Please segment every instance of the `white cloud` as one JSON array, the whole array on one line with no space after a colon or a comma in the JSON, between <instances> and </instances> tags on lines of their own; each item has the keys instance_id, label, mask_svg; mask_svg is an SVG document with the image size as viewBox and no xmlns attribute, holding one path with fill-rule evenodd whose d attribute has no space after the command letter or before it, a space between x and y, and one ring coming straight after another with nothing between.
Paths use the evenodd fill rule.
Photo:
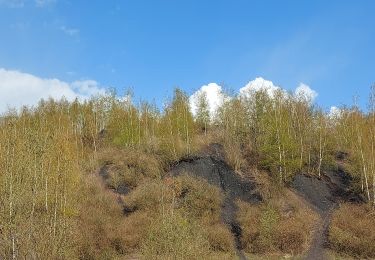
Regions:
<instances>
[{"instance_id":1,"label":"white cloud","mask_svg":"<svg viewBox=\"0 0 375 260\"><path fill-rule=\"evenodd\" d=\"M341 117L342 113L341 109L335 106L332 106L330 109L329 113L328 114L329 118L334 119L339 119Z\"/></svg>"},{"instance_id":2,"label":"white cloud","mask_svg":"<svg viewBox=\"0 0 375 260\"><path fill-rule=\"evenodd\" d=\"M258 91L266 91L269 96L273 97L275 92L281 89L280 87L274 85L272 81L270 81L266 80L261 77L257 77L256 79L251 81L239 90L240 97L249 97Z\"/></svg>"},{"instance_id":3,"label":"white cloud","mask_svg":"<svg viewBox=\"0 0 375 260\"><path fill-rule=\"evenodd\" d=\"M0 112L6 111L7 107L13 107L18 108L24 105L35 105L42 98L46 99L50 97L57 99L64 97L68 100L71 101L77 98L81 100L87 99L93 95L105 93L105 88L101 87L96 81L91 80L77 81L69 83L55 79L45 79L26 73L21 72L14 70L7 70L0 68Z\"/></svg>"},{"instance_id":4,"label":"white cloud","mask_svg":"<svg viewBox=\"0 0 375 260\"><path fill-rule=\"evenodd\" d=\"M62 31L69 36L74 36L78 35L80 31L78 29L74 28L69 28L65 26L61 26L60 29Z\"/></svg>"},{"instance_id":5,"label":"white cloud","mask_svg":"<svg viewBox=\"0 0 375 260\"><path fill-rule=\"evenodd\" d=\"M303 83L299 83L301 84L296 88L295 92L295 96L303 99L309 102L313 103L315 99L318 95L318 93L314 90L312 89L307 85Z\"/></svg>"},{"instance_id":6,"label":"white cloud","mask_svg":"<svg viewBox=\"0 0 375 260\"><path fill-rule=\"evenodd\" d=\"M211 83L203 86L191 96L190 96L189 100L192 113L195 117L197 110L197 104L199 95L203 92L206 93L207 98L209 106L210 112L211 117L214 117L216 113L218 108L223 104L225 100L229 100L231 98L223 94L221 86L215 83ZM258 91L265 91L272 99L277 91L281 91L285 97L288 95L288 92L284 89L276 85L271 81L262 78L262 77L258 77L251 81L239 90L239 98L248 98ZM310 102L313 102L318 95L318 93L305 84L301 83L295 90L294 94L298 97L305 99Z\"/></svg>"},{"instance_id":7,"label":"white cloud","mask_svg":"<svg viewBox=\"0 0 375 260\"><path fill-rule=\"evenodd\" d=\"M190 96L189 101L191 110L194 116L196 115L198 107L197 108L198 98L202 93L205 93L207 98L208 106L209 104L210 117L213 118L216 114L217 110L224 102L227 98L223 92L222 87L215 83L210 83L207 85L202 86L198 91L197 91Z\"/></svg>"},{"instance_id":8,"label":"white cloud","mask_svg":"<svg viewBox=\"0 0 375 260\"><path fill-rule=\"evenodd\" d=\"M242 87L239 91L240 97L249 97L258 91L266 91L267 94L272 98L275 94L275 92L280 91L282 91L286 96L287 94L287 90L275 85L273 82L262 78L263 77L257 77L256 79L249 82L246 86ZM296 97L299 97L304 99L312 103L318 95L318 93L307 85L303 83L299 83L301 84L295 89L294 93Z\"/></svg>"}]
</instances>

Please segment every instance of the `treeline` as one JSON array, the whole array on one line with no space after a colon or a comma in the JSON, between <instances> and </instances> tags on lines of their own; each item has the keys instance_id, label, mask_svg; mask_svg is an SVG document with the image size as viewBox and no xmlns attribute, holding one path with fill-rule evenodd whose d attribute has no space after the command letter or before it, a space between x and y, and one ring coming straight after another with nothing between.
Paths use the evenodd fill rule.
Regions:
<instances>
[{"instance_id":1,"label":"treeline","mask_svg":"<svg viewBox=\"0 0 375 260\"><path fill-rule=\"evenodd\" d=\"M77 122L73 120L71 111L76 105L63 102L50 101L41 103L34 111L24 107L20 114L9 112L1 117L0 145L0 258L9 259L29 258L34 259L56 258L63 255L68 259L73 253L73 241L70 234L74 232L75 218L77 214L77 198L81 177L79 164L82 160L82 141Z\"/></svg>"},{"instance_id":2,"label":"treeline","mask_svg":"<svg viewBox=\"0 0 375 260\"><path fill-rule=\"evenodd\" d=\"M83 172L91 170L100 147L113 145L126 149L138 148L162 157L165 165L197 151L201 139L207 140L212 135L226 146L228 160L237 171L244 171L242 163L246 156L254 156L254 166L267 170L278 186L288 182L299 172L321 176L326 167L332 167L334 158L339 150L348 155L352 174L367 200L375 205L375 88L371 88L369 111L365 114L356 105L341 109L339 115L332 117L303 96L297 96L280 90L270 94L263 90L236 97L227 97L224 103L214 115L210 115L207 98L203 93L197 102L198 110L194 118L190 110L189 98L183 91L176 89L173 97L161 112L156 105L145 102L134 103L129 95L121 99L113 92L84 102L60 100L41 101L35 108L23 108L21 112L9 111L0 117L0 258L71 258L76 254L77 246L75 242L77 221L79 210Z\"/></svg>"}]
</instances>

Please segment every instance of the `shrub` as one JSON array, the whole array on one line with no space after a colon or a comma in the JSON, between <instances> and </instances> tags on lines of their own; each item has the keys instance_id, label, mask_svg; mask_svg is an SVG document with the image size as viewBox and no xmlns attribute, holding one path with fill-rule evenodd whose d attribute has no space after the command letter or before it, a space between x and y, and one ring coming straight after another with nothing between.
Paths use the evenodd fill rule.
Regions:
<instances>
[{"instance_id":1,"label":"shrub","mask_svg":"<svg viewBox=\"0 0 375 260\"><path fill-rule=\"evenodd\" d=\"M284 253L295 255L304 251L308 245L317 216L309 209L304 204L295 194L285 189L279 196L271 199L265 205L252 205L242 202L238 202L239 208L238 219L241 225L243 232L241 241L246 252L251 253Z\"/></svg>"},{"instance_id":2,"label":"shrub","mask_svg":"<svg viewBox=\"0 0 375 260\"><path fill-rule=\"evenodd\" d=\"M171 204L173 194L171 189L168 189L163 180L159 180L155 179L155 180L144 181L135 189L127 196L124 199L126 206L130 208L133 212L135 210L152 211L158 211L163 204Z\"/></svg>"},{"instance_id":3,"label":"shrub","mask_svg":"<svg viewBox=\"0 0 375 260\"><path fill-rule=\"evenodd\" d=\"M228 228L222 223L221 216L221 210L222 196L218 188L208 183L204 180L195 178L187 175L182 175L174 178L167 178L163 180L154 180L146 181L142 183L128 195L124 197L125 205L132 211L136 211L127 218L131 218L135 213L141 213L153 218L160 218L167 211L171 210L176 214L186 217L191 222L198 223L201 228L200 233L205 237L209 244L210 251L228 252L232 255L234 251L232 235ZM137 243L140 240L134 239ZM165 218L170 217L168 214ZM133 237L138 235L134 234Z\"/></svg>"},{"instance_id":4,"label":"shrub","mask_svg":"<svg viewBox=\"0 0 375 260\"><path fill-rule=\"evenodd\" d=\"M269 205L265 206L267 207L264 207L260 216L259 223L260 224L259 229L259 238L257 241L258 250L265 252L266 250L270 250L270 251L274 250L275 246L276 238L277 235L276 228L279 223L279 213L273 206Z\"/></svg>"},{"instance_id":5,"label":"shrub","mask_svg":"<svg viewBox=\"0 0 375 260\"><path fill-rule=\"evenodd\" d=\"M166 215L162 215L153 222L148 231L146 238L142 244L141 251L144 259L203 259L209 255L210 253L208 240L203 233L201 227L195 222L183 217L177 212L169 211Z\"/></svg>"},{"instance_id":6,"label":"shrub","mask_svg":"<svg viewBox=\"0 0 375 260\"><path fill-rule=\"evenodd\" d=\"M162 166L159 158L154 155L145 152L139 149L134 149L136 148L126 150L114 148L108 148L99 154L99 161L101 165L107 165L107 176L105 176L107 184L112 188L117 189L121 185L131 188L135 188L142 180L160 178L162 171Z\"/></svg>"},{"instance_id":7,"label":"shrub","mask_svg":"<svg viewBox=\"0 0 375 260\"><path fill-rule=\"evenodd\" d=\"M205 180L200 178L195 178L185 174L174 179L171 185L177 200L177 204L178 208L185 210L190 217L195 218L204 218L214 220L220 219L221 206L223 198L218 188L210 184Z\"/></svg>"},{"instance_id":8,"label":"shrub","mask_svg":"<svg viewBox=\"0 0 375 260\"><path fill-rule=\"evenodd\" d=\"M218 224L211 225L206 227L205 230L210 246L211 251L228 252L232 255L236 254L235 253L234 249L233 236L229 229L225 225L221 223L216 223Z\"/></svg>"},{"instance_id":9,"label":"shrub","mask_svg":"<svg viewBox=\"0 0 375 260\"><path fill-rule=\"evenodd\" d=\"M125 253L128 249L128 246L123 239L122 231L123 223L122 209L111 193L100 187L99 181L94 178L89 180L86 187L82 191L82 202L78 218L77 229L79 259L113 259L114 256Z\"/></svg>"},{"instance_id":10,"label":"shrub","mask_svg":"<svg viewBox=\"0 0 375 260\"><path fill-rule=\"evenodd\" d=\"M343 204L334 212L329 232L329 242L331 247L336 251L360 258L371 258L375 257L375 232L373 228L375 225L375 216L374 211L371 210L365 205Z\"/></svg>"},{"instance_id":11,"label":"shrub","mask_svg":"<svg viewBox=\"0 0 375 260\"><path fill-rule=\"evenodd\" d=\"M147 230L152 222L152 216L148 212L142 211L138 211L124 218L123 225L121 229L122 231L122 240L125 245L127 245L127 252L135 252L139 251L142 242L145 238L147 234Z\"/></svg>"},{"instance_id":12,"label":"shrub","mask_svg":"<svg viewBox=\"0 0 375 260\"><path fill-rule=\"evenodd\" d=\"M240 143L233 140L227 140L224 142L225 158L228 163L236 172L240 172L245 163L242 152Z\"/></svg>"}]
</instances>

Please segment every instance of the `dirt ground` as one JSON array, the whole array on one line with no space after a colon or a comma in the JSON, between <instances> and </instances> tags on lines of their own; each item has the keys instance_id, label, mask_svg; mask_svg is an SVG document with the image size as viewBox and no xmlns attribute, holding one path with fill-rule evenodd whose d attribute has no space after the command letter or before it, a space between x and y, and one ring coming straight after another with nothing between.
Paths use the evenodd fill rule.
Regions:
<instances>
[{"instance_id":1,"label":"dirt ground","mask_svg":"<svg viewBox=\"0 0 375 260\"><path fill-rule=\"evenodd\" d=\"M330 171L322 174L321 179L313 176L301 175L296 176L292 184L292 188L296 190L298 194L304 198L310 205L321 217L321 221L317 225L315 233L310 247L304 258L310 260L328 259L329 258L327 254L328 233L332 211L337 207L340 202L349 201L358 201L361 199L353 193L350 188L351 179L339 166L337 171Z\"/></svg>"}]
</instances>

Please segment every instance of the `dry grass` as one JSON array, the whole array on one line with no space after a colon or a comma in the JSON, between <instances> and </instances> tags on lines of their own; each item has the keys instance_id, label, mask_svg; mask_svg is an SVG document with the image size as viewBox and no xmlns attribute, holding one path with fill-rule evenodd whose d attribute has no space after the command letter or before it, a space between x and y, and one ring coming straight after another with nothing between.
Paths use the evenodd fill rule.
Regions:
<instances>
[{"instance_id":1,"label":"dry grass","mask_svg":"<svg viewBox=\"0 0 375 260\"><path fill-rule=\"evenodd\" d=\"M169 211L165 214L158 217L160 218L155 219L149 229L146 237L142 244L141 251L144 259L203 259L210 254L210 248L209 243L201 227L195 222L182 216L177 212Z\"/></svg>"},{"instance_id":2,"label":"dry grass","mask_svg":"<svg viewBox=\"0 0 375 260\"><path fill-rule=\"evenodd\" d=\"M241 170L244 166L246 161L245 160L242 153L241 144L235 141L231 140L224 139L224 149L226 162L237 172L241 172Z\"/></svg>"},{"instance_id":3,"label":"dry grass","mask_svg":"<svg viewBox=\"0 0 375 260\"><path fill-rule=\"evenodd\" d=\"M79 215L77 227L78 243L79 247L78 250L80 259L109 259L117 255L125 253L128 249L128 246L123 239L122 231L123 223L122 210L121 208L114 198L112 194L107 191L101 186L99 181L95 178L89 178L86 186L82 193L83 194L82 203Z\"/></svg>"},{"instance_id":4,"label":"dry grass","mask_svg":"<svg viewBox=\"0 0 375 260\"><path fill-rule=\"evenodd\" d=\"M234 255L233 235L227 227L221 223L218 223L204 227L204 231L207 236L210 245L210 249L215 252L226 252L232 254L230 255Z\"/></svg>"},{"instance_id":5,"label":"dry grass","mask_svg":"<svg viewBox=\"0 0 375 260\"><path fill-rule=\"evenodd\" d=\"M118 202L119 197L105 188L97 177L89 176L85 190L82 191L83 197L82 207L79 214L77 229L77 239L79 247L77 249L80 259L112 259L135 252L139 252L141 243L145 238L148 228L152 221L152 215L145 211L138 211L133 213L126 218L123 214L123 208Z\"/></svg>"},{"instance_id":6,"label":"dry grass","mask_svg":"<svg viewBox=\"0 0 375 260\"><path fill-rule=\"evenodd\" d=\"M351 256L361 258L375 258L375 232L374 228L375 224L375 212L369 209L367 205L342 204L339 209L334 212L329 233L329 240L331 248L338 252L350 255Z\"/></svg>"},{"instance_id":7,"label":"dry grass","mask_svg":"<svg viewBox=\"0 0 375 260\"><path fill-rule=\"evenodd\" d=\"M162 204L168 204L171 200L172 196L171 191L167 190L162 180L150 180L141 183L138 187L131 192L128 196L124 197L125 204L133 211L137 210L150 211L150 210L154 211L159 209Z\"/></svg>"},{"instance_id":8,"label":"dry grass","mask_svg":"<svg viewBox=\"0 0 375 260\"><path fill-rule=\"evenodd\" d=\"M138 149L131 149L127 150L114 148L107 148L98 154L98 159L101 165L107 165L108 169L108 175L107 184L111 187L116 189L119 185L125 185L128 187L133 188L140 184L144 179L151 179L160 178L162 171L162 165L160 160L157 156L150 154Z\"/></svg>"},{"instance_id":9,"label":"dry grass","mask_svg":"<svg viewBox=\"0 0 375 260\"><path fill-rule=\"evenodd\" d=\"M173 191L176 198L176 206L181 209L185 211L190 217L194 218L216 220L220 217L221 206L223 198L220 192L219 188L209 184L206 180L192 177L186 174L180 176L169 181L169 186Z\"/></svg>"},{"instance_id":10,"label":"dry grass","mask_svg":"<svg viewBox=\"0 0 375 260\"><path fill-rule=\"evenodd\" d=\"M223 196L220 192L219 188L209 184L206 180L196 178L186 175L182 175L176 178L175 178L171 186L176 197L176 207L183 212L190 219L196 220L200 224L203 229L202 231L207 238L210 246L211 251L227 252L234 255L233 239L232 235L228 228L221 222L221 205L223 201Z\"/></svg>"},{"instance_id":11,"label":"dry grass","mask_svg":"<svg viewBox=\"0 0 375 260\"><path fill-rule=\"evenodd\" d=\"M186 246L193 242L183 243L180 240L183 235L187 239L191 239L188 230L182 230L180 234L161 234L158 229L169 228L173 227L178 229L181 221L187 226L183 228L193 229L196 234L207 243L209 253L218 252L225 252L230 255L234 255L233 238L229 230L221 221L221 209L222 197L217 187L210 185L205 180L197 179L187 175L183 175L178 177L159 180L146 181L142 183L128 195L124 197L125 204L133 211L127 219L131 218L135 214L141 213L154 219L152 225L148 227L148 237L143 244L143 253L149 256L164 258L172 257L169 255L164 255L155 251L160 247L172 246L175 242L175 247L183 251L180 247ZM171 247L168 252L173 253ZM195 229L198 225L200 230ZM198 252L203 250L202 248L197 251Z\"/></svg>"},{"instance_id":12,"label":"dry grass","mask_svg":"<svg viewBox=\"0 0 375 260\"><path fill-rule=\"evenodd\" d=\"M269 200L267 204L261 205L250 205L239 201L239 221L243 229L243 233L242 242L246 252L251 253L258 253L262 254L267 253L281 253L295 255L299 254L305 250L310 240L314 224L317 218L316 214L311 210L292 192L288 190L284 190L280 196Z\"/></svg>"},{"instance_id":13,"label":"dry grass","mask_svg":"<svg viewBox=\"0 0 375 260\"><path fill-rule=\"evenodd\" d=\"M216 192L216 188L212 187L206 183L202 183L192 177L186 176L182 176L171 180L167 180L162 183L164 191L164 208L161 204L146 208L149 209L155 209L160 208L154 216L154 220L149 227L145 239L142 241L141 252L144 259L230 259L234 258L233 238L227 227L220 222L220 195L209 196ZM151 189L142 189L143 194Z\"/></svg>"}]
</instances>

